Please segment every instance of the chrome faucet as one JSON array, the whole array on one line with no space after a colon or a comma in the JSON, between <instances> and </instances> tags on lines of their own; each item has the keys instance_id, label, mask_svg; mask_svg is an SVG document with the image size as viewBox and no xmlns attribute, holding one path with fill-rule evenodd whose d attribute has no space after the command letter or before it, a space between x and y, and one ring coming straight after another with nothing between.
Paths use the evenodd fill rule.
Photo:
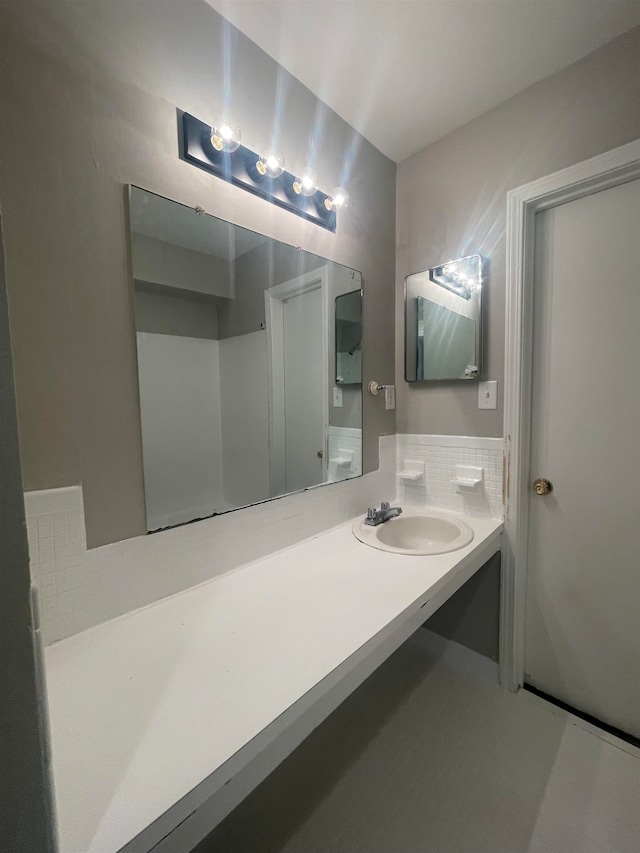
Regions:
<instances>
[{"instance_id":1,"label":"chrome faucet","mask_svg":"<svg viewBox=\"0 0 640 853\"><path fill-rule=\"evenodd\" d=\"M389 502L383 501L379 510L375 508L369 508L364 523L371 526L376 526L385 522L392 518L402 514L402 507L391 507Z\"/></svg>"}]
</instances>

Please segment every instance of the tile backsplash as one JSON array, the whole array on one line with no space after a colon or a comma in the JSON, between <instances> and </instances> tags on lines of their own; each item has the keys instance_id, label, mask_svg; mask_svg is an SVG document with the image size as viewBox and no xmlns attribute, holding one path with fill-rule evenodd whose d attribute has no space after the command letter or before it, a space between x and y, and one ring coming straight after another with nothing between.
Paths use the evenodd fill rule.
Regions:
<instances>
[{"instance_id":1,"label":"tile backsplash","mask_svg":"<svg viewBox=\"0 0 640 853\"><path fill-rule=\"evenodd\" d=\"M328 482L336 482L349 477L360 476L362 472L362 429L330 426L328 437Z\"/></svg>"},{"instance_id":2,"label":"tile backsplash","mask_svg":"<svg viewBox=\"0 0 640 853\"><path fill-rule=\"evenodd\" d=\"M380 438L380 468L376 472L164 531L87 550L81 486L25 493L25 500L32 578L39 591L42 637L46 645L213 578L327 530L364 513L368 506L396 497L407 506L434 506L474 515L502 517L502 440L445 436L401 435ZM483 468L483 483L460 495L453 484L456 463ZM408 460L425 473L421 479L407 480L397 478L397 472L405 469Z\"/></svg>"},{"instance_id":3,"label":"tile backsplash","mask_svg":"<svg viewBox=\"0 0 640 853\"><path fill-rule=\"evenodd\" d=\"M413 479L398 477L397 498L409 506L431 506L475 516L503 517L503 460L504 442L502 438L493 438L407 434L397 434L397 472L407 471L411 473L418 470L418 465L423 466L424 476ZM483 469L483 481L474 486L458 486L452 482L456 477L456 465Z\"/></svg>"},{"instance_id":4,"label":"tile backsplash","mask_svg":"<svg viewBox=\"0 0 640 853\"><path fill-rule=\"evenodd\" d=\"M87 550L81 486L25 493L25 499L32 578L39 591L42 637L48 644L208 580L334 527L366 511L368 505L395 493L395 435L380 438L380 467L378 471L350 480L317 488L179 527Z\"/></svg>"}]
</instances>

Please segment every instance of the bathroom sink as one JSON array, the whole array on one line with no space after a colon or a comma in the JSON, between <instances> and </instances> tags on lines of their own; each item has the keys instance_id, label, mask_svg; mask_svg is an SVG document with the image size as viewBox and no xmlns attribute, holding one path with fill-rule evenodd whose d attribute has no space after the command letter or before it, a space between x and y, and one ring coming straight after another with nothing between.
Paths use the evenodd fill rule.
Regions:
<instances>
[{"instance_id":1,"label":"bathroom sink","mask_svg":"<svg viewBox=\"0 0 640 853\"><path fill-rule=\"evenodd\" d=\"M400 554L417 555L436 555L457 550L469 544L473 539L474 534L470 526L460 519L436 512L411 510L376 526L366 525L363 519L355 520L352 529L354 534L361 542L377 549Z\"/></svg>"}]
</instances>

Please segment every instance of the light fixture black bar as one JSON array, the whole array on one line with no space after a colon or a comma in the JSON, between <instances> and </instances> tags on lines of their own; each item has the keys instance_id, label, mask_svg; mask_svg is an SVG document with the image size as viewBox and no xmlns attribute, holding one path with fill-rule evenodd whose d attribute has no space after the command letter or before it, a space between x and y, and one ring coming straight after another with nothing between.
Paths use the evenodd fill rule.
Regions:
<instances>
[{"instance_id":1,"label":"light fixture black bar","mask_svg":"<svg viewBox=\"0 0 640 853\"><path fill-rule=\"evenodd\" d=\"M286 171L276 178L261 175L255 167L259 155L242 145L233 153L216 151L211 142L211 127L188 113L183 113L182 119L183 141L183 159L211 173L264 199L335 233L336 229L336 211L327 209L325 202L329 197L318 189L312 196L297 195L293 189L294 175Z\"/></svg>"}]
</instances>

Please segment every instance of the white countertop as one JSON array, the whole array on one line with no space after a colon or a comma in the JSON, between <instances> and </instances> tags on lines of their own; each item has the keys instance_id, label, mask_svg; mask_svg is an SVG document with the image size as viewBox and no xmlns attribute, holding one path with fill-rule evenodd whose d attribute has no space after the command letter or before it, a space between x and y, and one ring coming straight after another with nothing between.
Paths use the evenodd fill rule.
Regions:
<instances>
[{"instance_id":1,"label":"white countertop","mask_svg":"<svg viewBox=\"0 0 640 853\"><path fill-rule=\"evenodd\" d=\"M189 590L56 643L45 650L54 774L61 853L115 853L164 814L163 826L139 836L127 850L147 850L193 810L191 805L165 815L181 798L201 786L201 801L229 781L235 770L259 754L267 734L287 724L285 712L313 699L324 683L335 682L356 652L361 660L394 630L406 623L409 633L447 598L498 549L502 522L491 519L465 518L474 530L474 542L457 552L430 557L416 557L380 552L355 540L350 523Z\"/></svg>"}]
</instances>

